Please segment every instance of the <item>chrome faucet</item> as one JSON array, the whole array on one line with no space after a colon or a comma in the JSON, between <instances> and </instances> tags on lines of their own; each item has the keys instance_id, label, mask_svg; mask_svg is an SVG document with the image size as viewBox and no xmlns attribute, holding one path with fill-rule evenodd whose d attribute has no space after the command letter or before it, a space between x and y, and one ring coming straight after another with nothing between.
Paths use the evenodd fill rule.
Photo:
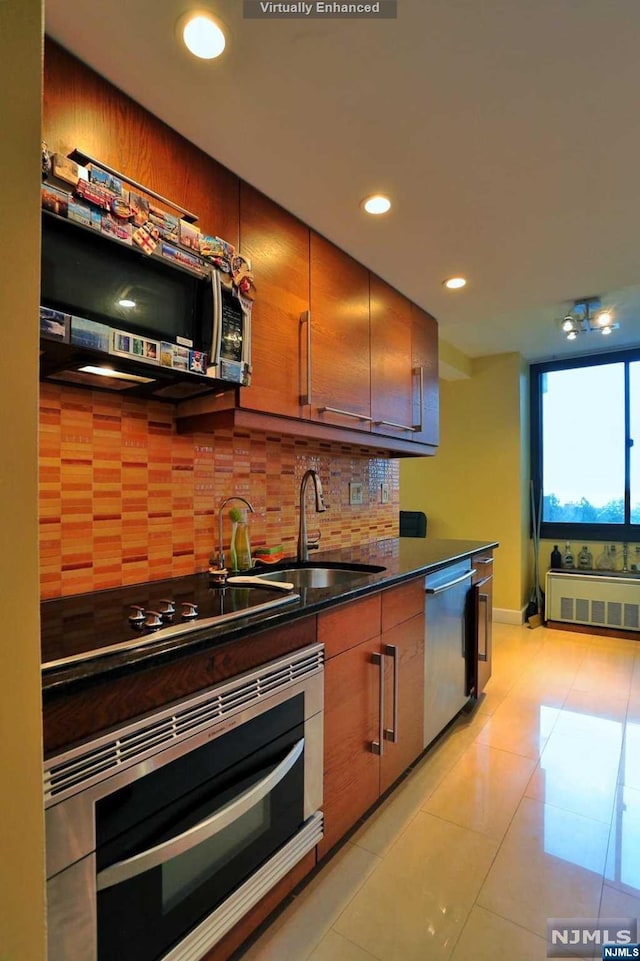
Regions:
<instances>
[{"instance_id":1,"label":"chrome faucet","mask_svg":"<svg viewBox=\"0 0 640 961\"><path fill-rule=\"evenodd\" d=\"M252 514L256 512L249 501L241 495L233 495L224 499L220 505L218 518L219 526L218 564L220 569L225 569L225 556L223 546L223 509L229 502L237 500L243 502ZM216 560L213 556L211 559L212 563Z\"/></svg>"},{"instance_id":2,"label":"chrome faucet","mask_svg":"<svg viewBox=\"0 0 640 961\"><path fill-rule=\"evenodd\" d=\"M305 496L307 484L310 479L313 481L315 493L315 509L317 513L324 512L327 508L324 502L322 485L318 473L312 469L308 469L303 476L300 487L300 513L297 558L298 562L306 562L309 558L309 550L318 549L320 536L312 542L308 540L305 506Z\"/></svg>"}]
</instances>

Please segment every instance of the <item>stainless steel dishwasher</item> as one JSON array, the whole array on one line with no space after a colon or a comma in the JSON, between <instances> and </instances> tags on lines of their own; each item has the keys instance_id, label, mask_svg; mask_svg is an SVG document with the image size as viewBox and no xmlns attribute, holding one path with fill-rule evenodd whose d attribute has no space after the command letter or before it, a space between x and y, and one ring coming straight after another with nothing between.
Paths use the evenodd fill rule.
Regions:
<instances>
[{"instance_id":1,"label":"stainless steel dishwasher","mask_svg":"<svg viewBox=\"0 0 640 961\"><path fill-rule=\"evenodd\" d=\"M466 663L467 659L466 626L466 610L472 574L470 559L452 564L425 577L425 664L424 747L430 744L467 703Z\"/></svg>"}]
</instances>

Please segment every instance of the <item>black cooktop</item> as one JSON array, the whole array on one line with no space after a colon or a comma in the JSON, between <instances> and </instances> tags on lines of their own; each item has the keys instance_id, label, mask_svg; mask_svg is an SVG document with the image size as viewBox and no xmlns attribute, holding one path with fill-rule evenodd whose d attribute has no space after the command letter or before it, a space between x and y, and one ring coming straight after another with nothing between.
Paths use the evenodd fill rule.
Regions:
<instances>
[{"instance_id":1,"label":"black cooktop","mask_svg":"<svg viewBox=\"0 0 640 961\"><path fill-rule=\"evenodd\" d=\"M45 600L41 604L42 670L57 668L65 664L136 648L158 641L167 640L228 621L299 601L299 595L267 587L217 586L206 572L177 578L68 597Z\"/></svg>"}]
</instances>

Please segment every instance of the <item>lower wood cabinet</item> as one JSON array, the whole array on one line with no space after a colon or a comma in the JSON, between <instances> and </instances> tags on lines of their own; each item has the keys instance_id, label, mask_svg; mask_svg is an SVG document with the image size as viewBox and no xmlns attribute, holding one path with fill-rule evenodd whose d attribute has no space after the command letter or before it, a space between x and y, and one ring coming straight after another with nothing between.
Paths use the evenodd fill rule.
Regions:
<instances>
[{"instance_id":1,"label":"lower wood cabinet","mask_svg":"<svg viewBox=\"0 0 640 961\"><path fill-rule=\"evenodd\" d=\"M324 837L318 848L319 857L324 856L395 781L422 751L424 650L424 582L421 578L319 615L317 639L325 644L325 702Z\"/></svg>"}]
</instances>

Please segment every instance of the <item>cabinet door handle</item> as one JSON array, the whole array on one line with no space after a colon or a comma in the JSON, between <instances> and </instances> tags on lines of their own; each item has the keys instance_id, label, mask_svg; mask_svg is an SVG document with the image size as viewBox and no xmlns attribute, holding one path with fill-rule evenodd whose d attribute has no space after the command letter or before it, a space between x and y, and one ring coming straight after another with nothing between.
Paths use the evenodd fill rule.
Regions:
<instances>
[{"instance_id":1,"label":"cabinet door handle","mask_svg":"<svg viewBox=\"0 0 640 961\"><path fill-rule=\"evenodd\" d=\"M384 730L384 737L391 742L396 743L398 739L398 716L399 702L398 698L399 672L399 657L398 646L387 644L384 648L384 654L392 659L393 665L393 689L394 693L393 708L393 728Z\"/></svg>"},{"instance_id":2,"label":"cabinet door handle","mask_svg":"<svg viewBox=\"0 0 640 961\"><path fill-rule=\"evenodd\" d=\"M495 559L492 556L481 558L477 558L475 562L478 563L485 565L489 565L493 564L494 560Z\"/></svg>"},{"instance_id":3,"label":"cabinet door handle","mask_svg":"<svg viewBox=\"0 0 640 961\"><path fill-rule=\"evenodd\" d=\"M415 432L419 429L417 427L399 424L393 422L389 422L384 420L373 421L374 426L384 426L398 430L411 432Z\"/></svg>"},{"instance_id":4,"label":"cabinet door handle","mask_svg":"<svg viewBox=\"0 0 640 961\"><path fill-rule=\"evenodd\" d=\"M414 369L413 373L418 375L419 381L419 416L418 423L413 425L413 430L418 433L422 432L423 428L424 391L424 366L420 366Z\"/></svg>"},{"instance_id":5,"label":"cabinet door handle","mask_svg":"<svg viewBox=\"0 0 640 961\"><path fill-rule=\"evenodd\" d=\"M300 325L307 324L307 336L306 340L307 348L307 366L306 389L306 395L301 396L301 405L311 405L312 379L312 361L311 352L312 348L311 339L311 313L310 309L301 314L300 319Z\"/></svg>"},{"instance_id":6,"label":"cabinet door handle","mask_svg":"<svg viewBox=\"0 0 640 961\"><path fill-rule=\"evenodd\" d=\"M372 418L361 414L327 406L317 408L319 412L322 413L328 412L337 414L368 422L372 422Z\"/></svg>"},{"instance_id":7,"label":"cabinet door handle","mask_svg":"<svg viewBox=\"0 0 640 961\"><path fill-rule=\"evenodd\" d=\"M480 651L480 647L478 650L478 658L483 661L487 661L488 655L488 643L489 621L489 594L479 593L479 600L484 606L484 619L485 623L484 636L484 651Z\"/></svg>"},{"instance_id":8,"label":"cabinet door handle","mask_svg":"<svg viewBox=\"0 0 640 961\"><path fill-rule=\"evenodd\" d=\"M373 753L379 756L383 756L384 752L384 683L383 657L381 653L375 652L372 655L372 663L379 666L379 740L371 742L370 748Z\"/></svg>"}]
</instances>

